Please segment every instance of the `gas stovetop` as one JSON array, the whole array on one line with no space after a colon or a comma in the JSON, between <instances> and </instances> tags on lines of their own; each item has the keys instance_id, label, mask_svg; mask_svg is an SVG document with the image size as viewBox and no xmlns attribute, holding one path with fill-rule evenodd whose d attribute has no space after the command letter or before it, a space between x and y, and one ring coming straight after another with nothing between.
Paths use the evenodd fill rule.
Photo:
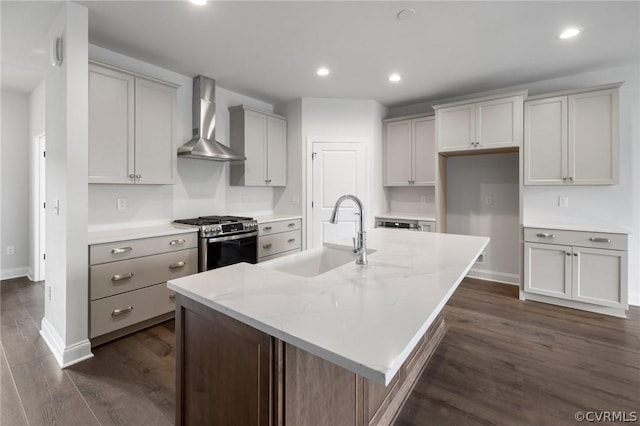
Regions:
<instances>
[{"instance_id":1,"label":"gas stovetop","mask_svg":"<svg viewBox=\"0 0 640 426\"><path fill-rule=\"evenodd\" d=\"M200 236L205 237L220 236L257 231L258 228L257 221L250 217L232 216L201 216L197 218L175 220L174 224L182 226L196 227L199 228Z\"/></svg>"}]
</instances>

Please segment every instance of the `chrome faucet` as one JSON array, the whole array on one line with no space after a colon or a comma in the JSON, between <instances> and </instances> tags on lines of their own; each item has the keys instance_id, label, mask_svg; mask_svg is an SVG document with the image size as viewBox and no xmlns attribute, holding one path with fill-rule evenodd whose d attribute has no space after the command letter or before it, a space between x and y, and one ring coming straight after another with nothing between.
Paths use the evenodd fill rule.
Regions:
<instances>
[{"instance_id":1,"label":"chrome faucet","mask_svg":"<svg viewBox=\"0 0 640 426\"><path fill-rule=\"evenodd\" d=\"M364 230L364 210L363 205L359 198L353 195L342 195L336 202L330 218L330 223L335 224L337 223L338 210L341 203L348 199L354 201L359 211L359 226L357 236L353 238L353 246L354 244L353 254L357 256L356 264L361 265L367 265L366 246L366 234Z\"/></svg>"}]
</instances>

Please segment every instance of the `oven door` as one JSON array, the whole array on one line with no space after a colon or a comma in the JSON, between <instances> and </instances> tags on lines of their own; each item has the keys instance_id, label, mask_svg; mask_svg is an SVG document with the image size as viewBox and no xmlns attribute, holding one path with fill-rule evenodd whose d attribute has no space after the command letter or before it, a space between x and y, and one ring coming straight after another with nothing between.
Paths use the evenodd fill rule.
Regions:
<instances>
[{"instance_id":1,"label":"oven door","mask_svg":"<svg viewBox=\"0 0 640 426\"><path fill-rule=\"evenodd\" d=\"M201 240L199 268L200 272L218 268L242 262L252 263L253 264L257 263L258 251L258 232L254 231L247 233L218 237L204 238Z\"/></svg>"}]
</instances>

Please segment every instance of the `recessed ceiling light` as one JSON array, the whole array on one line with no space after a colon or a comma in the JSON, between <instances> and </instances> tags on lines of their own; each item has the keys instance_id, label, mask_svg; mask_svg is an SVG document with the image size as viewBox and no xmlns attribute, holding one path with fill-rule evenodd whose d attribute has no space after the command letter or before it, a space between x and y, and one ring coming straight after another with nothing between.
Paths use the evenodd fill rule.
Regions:
<instances>
[{"instance_id":1,"label":"recessed ceiling light","mask_svg":"<svg viewBox=\"0 0 640 426\"><path fill-rule=\"evenodd\" d=\"M394 73L389 76L389 81L392 82L399 82L401 80L401 76L397 73Z\"/></svg>"},{"instance_id":2,"label":"recessed ceiling light","mask_svg":"<svg viewBox=\"0 0 640 426\"><path fill-rule=\"evenodd\" d=\"M320 67L316 72L318 76L326 76L330 74L330 70L328 68L324 67Z\"/></svg>"},{"instance_id":3,"label":"recessed ceiling light","mask_svg":"<svg viewBox=\"0 0 640 426\"><path fill-rule=\"evenodd\" d=\"M581 33L580 29L575 27L571 27L564 30L558 35L558 38L563 39L567 39L575 37Z\"/></svg>"},{"instance_id":4,"label":"recessed ceiling light","mask_svg":"<svg viewBox=\"0 0 640 426\"><path fill-rule=\"evenodd\" d=\"M190 2L196 5L202 6L203 5L207 4L207 0L190 0Z\"/></svg>"}]
</instances>

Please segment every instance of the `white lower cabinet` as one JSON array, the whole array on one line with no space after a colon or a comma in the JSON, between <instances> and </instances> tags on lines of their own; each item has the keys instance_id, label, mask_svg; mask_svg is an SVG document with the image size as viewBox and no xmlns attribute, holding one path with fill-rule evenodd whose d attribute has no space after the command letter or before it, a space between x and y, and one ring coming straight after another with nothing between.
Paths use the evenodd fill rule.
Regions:
<instances>
[{"instance_id":1,"label":"white lower cabinet","mask_svg":"<svg viewBox=\"0 0 640 426\"><path fill-rule=\"evenodd\" d=\"M627 282L627 236L623 234L614 234L533 228L524 228L524 298L559 304L570 307L625 317L625 312L628 307ZM546 299L536 299L541 295Z\"/></svg>"},{"instance_id":2,"label":"white lower cabinet","mask_svg":"<svg viewBox=\"0 0 640 426\"><path fill-rule=\"evenodd\" d=\"M162 236L89 245L89 252L89 296L89 336L94 346L148 326L154 323L170 318L175 310L174 295L166 286L166 281L198 272L198 253L196 232L191 233Z\"/></svg>"},{"instance_id":3,"label":"white lower cabinet","mask_svg":"<svg viewBox=\"0 0 640 426\"><path fill-rule=\"evenodd\" d=\"M261 262L282 256L295 253L301 251L301 219L285 220L259 223L259 236L258 261Z\"/></svg>"}]
</instances>

